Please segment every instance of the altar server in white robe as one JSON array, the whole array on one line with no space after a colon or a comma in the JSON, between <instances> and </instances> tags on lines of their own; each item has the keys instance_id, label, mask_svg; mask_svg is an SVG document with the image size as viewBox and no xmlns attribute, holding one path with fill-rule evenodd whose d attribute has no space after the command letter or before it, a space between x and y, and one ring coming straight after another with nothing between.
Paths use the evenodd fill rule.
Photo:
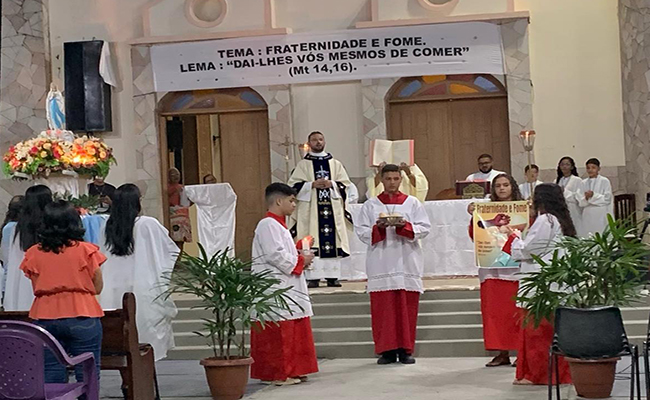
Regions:
<instances>
[{"instance_id":1,"label":"altar server in white robe","mask_svg":"<svg viewBox=\"0 0 650 400\"><path fill-rule=\"evenodd\" d=\"M519 184L519 189L521 194L523 198L527 200L532 199L533 193L536 186L543 183L543 182L538 179L539 171L539 167L534 164L530 164L525 167L526 182Z\"/></svg>"},{"instance_id":2,"label":"altar server in white robe","mask_svg":"<svg viewBox=\"0 0 650 400\"><path fill-rule=\"evenodd\" d=\"M289 225L294 237L300 238L310 235L315 239L312 249L316 255L312 269L306 273L310 288L318 287L320 279L326 279L328 287L340 287L339 279L341 275L341 258L348 257L350 253L348 234L352 227L352 217L345 209L348 192L351 182L342 163L325 152L325 138L321 132L315 131L308 136L310 151L303 160L299 161L288 182L297 192L298 203L296 212Z\"/></svg>"},{"instance_id":3,"label":"altar server in white robe","mask_svg":"<svg viewBox=\"0 0 650 400\"><path fill-rule=\"evenodd\" d=\"M363 206L355 226L357 234L362 241L367 244L366 270L368 279L367 290L370 294L373 339L375 343L375 353L380 354L378 364L383 365L398 362L411 365L416 362L412 355L414 350L418 312L419 298L423 290L422 279L424 262L420 240L428 235L432 226L422 203L415 197L405 195L399 191L402 177L398 165L388 164L382 169L382 180L385 191L378 196L368 200Z\"/></svg>"},{"instance_id":4,"label":"altar server in white robe","mask_svg":"<svg viewBox=\"0 0 650 400\"><path fill-rule=\"evenodd\" d=\"M318 371L318 367L310 320L313 313L303 269L309 266L314 258L308 239L303 247L301 239L296 246L285 223L286 217L292 214L296 207L295 190L284 183L273 183L266 188L265 197L268 209L266 216L256 226L252 249L253 272L270 272L278 281L270 290L290 289L286 293L290 298L290 310L276 310L279 315L274 322L263 323L257 320L251 330L251 356L255 361L251 367L251 377L280 386L300 383L307 379L307 375Z\"/></svg>"},{"instance_id":5,"label":"altar server in white robe","mask_svg":"<svg viewBox=\"0 0 650 400\"><path fill-rule=\"evenodd\" d=\"M400 166L400 172L402 177L402 181L399 189L402 193L415 197L423 203L426 199L429 188L429 184L425 175L417 165L410 166L403 162ZM367 185L368 189L366 194L368 199L376 196L380 194L385 190L381 178L381 172L386 163L381 163L378 168L375 175L367 179Z\"/></svg>"},{"instance_id":6,"label":"altar server in white robe","mask_svg":"<svg viewBox=\"0 0 650 400\"><path fill-rule=\"evenodd\" d=\"M583 182L578 174L575 162L571 157L565 156L559 161L557 169L557 176L556 183L563 189L563 193L574 225L579 236L582 231L582 209L580 205L579 198L584 191L583 188Z\"/></svg>"},{"instance_id":7,"label":"altar server in white robe","mask_svg":"<svg viewBox=\"0 0 650 400\"><path fill-rule=\"evenodd\" d=\"M477 159L479 171L474 173L467 176L466 181L486 181L491 183L495 177L499 175L504 174L504 172L493 169L493 157L489 154L481 154Z\"/></svg>"},{"instance_id":8,"label":"altar server in white robe","mask_svg":"<svg viewBox=\"0 0 650 400\"><path fill-rule=\"evenodd\" d=\"M133 292L136 298L136 321L140 342L152 344L155 360L165 358L168 350L174 347L174 341L172 329L172 319L178 314L172 299L160 296L167 289L166 280L162 277L171 274L180 250L170 237L167 230L154 218L139 215L141 210L139 189L134 184L124 184L115 191L109 218L106 223L100 239L102 253L106 255L107 260L103 265L104 288L98 299L103 309L118 309L122 307L122 298L125 292Z\"/></svg>"},{"instance_id":9,"label":"altar server in white robe","mask_svg":"<svg viewBox=\"0 0 650 400\"><path fill-rule=\"evenodd\" d=\"M8 224L3 230L3 235L9 242L3 246L3 260L5 267L6 278L5 285L5 293L3 304L5 311L29 311L34 299L33 288L31 282L19 268L23 260L25 251L37 243L39 239L38 235L41 230L45 206L52 202L52 192L46 185L36 185L27 189L22 209L16 225Z\"/></svg>"},{"instance_id":10,"label":"altar server in white robe","mask_svg":"<svg viewBox=\"0 0 650 400\"><path fill-rule=\"evenodd\" d=\"M582 229L581 236L585 237L597 232L603 232L607 224L607 214L613 214L613 197L611 185L609 179L599 174L600 168L600 161L595 158L590 158L586 164L588 178L583 180L582 188L583 192L578 195L580 204L582 208Z\"/></svg>"}]
</instances>

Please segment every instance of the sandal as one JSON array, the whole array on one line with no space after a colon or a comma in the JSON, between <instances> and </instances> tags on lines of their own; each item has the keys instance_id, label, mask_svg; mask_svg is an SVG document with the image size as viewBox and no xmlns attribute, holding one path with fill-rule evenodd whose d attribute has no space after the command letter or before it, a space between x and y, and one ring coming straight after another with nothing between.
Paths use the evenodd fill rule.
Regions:
<instances>
[{"instance_id":1,"label":"sandal","mask_svg":"<svg viewBox=\"0 0 650 400\"><path fill-rule=\"evenodd\" d=\"M511 365L511 363L509 357L503 357L499 355L495 357L492 360L486 364L486 367L491 367L506 366Z\"/></svg>"}]
</instances>

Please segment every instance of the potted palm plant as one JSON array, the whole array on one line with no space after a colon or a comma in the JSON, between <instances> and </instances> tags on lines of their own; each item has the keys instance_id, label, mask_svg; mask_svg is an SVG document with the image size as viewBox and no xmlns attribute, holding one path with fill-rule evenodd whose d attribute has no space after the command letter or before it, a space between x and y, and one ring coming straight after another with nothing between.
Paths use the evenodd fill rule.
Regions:
<instances>
[{"instance_id":1,"label":"potted palm plant","mask_svg":"<svg viewBox=\"0 0 650 400\"><path fill-rule=\"evenodd\" d=\"M212 349L214 355L199 362L205 369L212 397L217 400L235 400L243 397L248 380L250 366L253 362L247 344L247 334L252 325L252 316L261 323L270 322L280 319L280 311L291 309L290 305L295 304L286 293L292 288L278 289L274 286L281 282L268 271L258 272L251 271L252 261L245 261L229 255L229 249L217 252L214 256L208 256L204 248L199 244L200 255L196 257L183 253L178 264L172 273L164 277L168 288L164 295L168 297L174 294L193 295L201 301L193 308L206 310L210 312L211 318L204 318L204 332L193 332L205 338Z\"/></svg>"},{"instance_id":2,"label":"potted palm plant","mask_svg":"<svg viewBox=\"0 0 650 400\"><path fill-rule=\"evenodd\" d=\"M536 262L542 267L539 271L528 274L520 280L520 294L517 299L526 310L528 320L532 319L537 327L544 320L553 321L555 310L559 307L570 307L583 309L610 306L620 307L632 305L640 296L641 277L648 268L649 247L636 237L636 228L628 221L616 221L608 214L608 224L603 233L598 233L586 238L578 238L566 237L556 245L552 259L546 262L539 257L534 257ZM576 391L580 394L592 389L581 386L585 375L601 374L600 382L607 382L602 388L604 398L610 396L614 380L614 366L618 359L601 360L597 363L586 363L576 359L567 359Z\"/></svg>"}]
</instances>

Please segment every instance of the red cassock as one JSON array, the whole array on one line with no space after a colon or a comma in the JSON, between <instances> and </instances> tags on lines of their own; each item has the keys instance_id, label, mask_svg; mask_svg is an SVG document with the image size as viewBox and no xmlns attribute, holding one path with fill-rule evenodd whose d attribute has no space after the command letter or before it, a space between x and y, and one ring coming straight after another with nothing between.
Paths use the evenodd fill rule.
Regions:
<instances>
[{"instance_id":1,"label":"red cassock","mask_svg":"<svg viewBox=\"0 0 650 400\"><path fill-rule=\"evenodd\" d=\"M518 282L498 279L486 279L480 286L481 310L483 327L484 345L486 350L517 350L521 339L521 320L519 312L514 299L516 297L518 289Z\"/></svg>"},{"instance_id":2,"label":"red cassock","mask_svg":"<svg viewBox=\"0 0 650 400\"><path fill-rule=\"evenodd\" d=\"M251 331L251 356L254 360L251 369L251 378L266 381L283 381L291 377L297 377L318 372L318 367L310 320L309 316L301 319L282 321L277 325L270 323L263 329L258 321Z\"/></svg>"},{"instance_id":3,"label":"red cassock","mask_svg":"<svg viewBox=\"0 0 650 400\"><path fill-rule=\"evenodd\" d=\"M498 351L513 350L518 350L521 339L521 316L515 300L518 290L518 281L514 281L499 279L487 279L480 284L481 311L483 327L484 345L486 350L494 350ZM473 218L469 226L469 235L473 240Z\"/></svg>"},{"instance_id":4,"label":"red cassock","mask_svg":"<svg viewBox=\"0 0 650 400\"><path fill-rule=\"evenodd\" d=\"M413 353L415 345L418 312L420 293L418 292L401 290L388 290L390 291L370 292L372 327L373 338L375 345L375 353L380 354L387 351L403 348L409 354Z\"/></svg>"},{"instance_id":5,"label":"red cassock","mask_svg":"<svg viewBox=\"0 0 650 400\"><path fill-rule=\"evenodd\" d=\"M535 384L548 384L548 370L549 348L553 340L554 330L552 325L547 320L543 320L536 329L533 322L529 323L522 331L521 336L521 343L518 353L516 375L517 380L525 379L530 381ZM572 383L569 366L563 357L559 357L559 383L564 384ZM553 384L558 379L553 372Z\"/></svg>"}]
</instances>

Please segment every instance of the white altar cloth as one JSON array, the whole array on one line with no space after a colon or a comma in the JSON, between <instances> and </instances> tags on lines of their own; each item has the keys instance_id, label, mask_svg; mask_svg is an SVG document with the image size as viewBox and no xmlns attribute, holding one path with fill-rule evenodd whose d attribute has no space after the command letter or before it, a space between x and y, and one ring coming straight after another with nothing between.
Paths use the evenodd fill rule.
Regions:
<instances>
[{"instance_id":1,"label":"white altar cloth","mask_svg":"<svg viewBox=\"0 0 650 400\"><path fill-rule=\"evenodd\" d=\"M467 205L475 200L444 200L424 202L424 206L429 216L431 224L431 232L421 243L423 248L425 277L447 276L478 275L478 270L475 261L473 244L468 235L468 228L471 217L467 212ZM361 242L355 234L351 232L350 241L351 256L342 259L342 280L359 280L366 279L365 266L366 245ZM363 204L354 204L346 206L352 215L353 221L360 211Z\"/></svg>"}]
</instances>

